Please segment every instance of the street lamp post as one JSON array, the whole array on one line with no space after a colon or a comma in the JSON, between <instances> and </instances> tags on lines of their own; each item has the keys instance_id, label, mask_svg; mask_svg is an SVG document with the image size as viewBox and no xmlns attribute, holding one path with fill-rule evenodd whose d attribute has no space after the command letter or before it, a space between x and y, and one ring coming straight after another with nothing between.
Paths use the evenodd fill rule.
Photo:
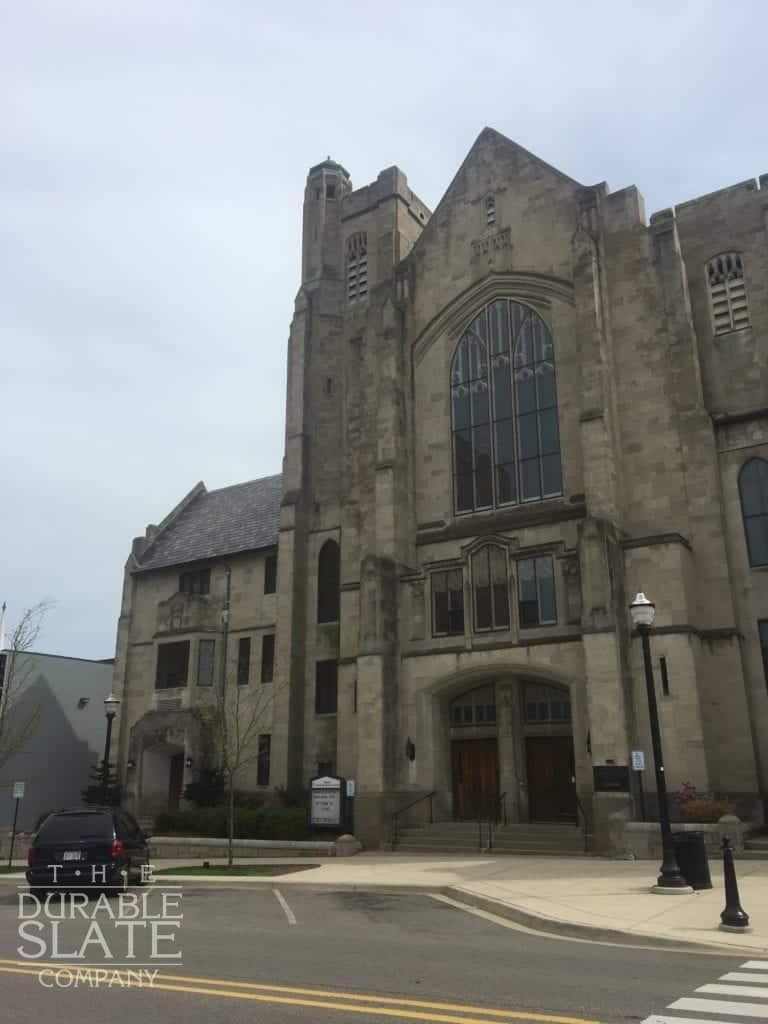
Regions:
<instances>
[{"instance_id":1,"label":"street lamp post","mask_svg":"<svg viewBox=\"0 0 768 1024\"><path fill-rule=\"evenodd\" d=\"M642 640L645 675L656 783L663 854L661 869L657 882L657 890L673 890L688 889L688 885L681 873L676 858L670 823L659 719L650 648L650 633L655 617L655 605L640 591L630 606L631 619Z\"/></svg>"},{"instance_id":2,"label":"street lamp post","mask_svg":"<svg viewBox=\"0 0 768 1024\"><path fill-rule=\"evenodd\" d=\"M104 803L106 803L107 799L109 776L109 764L111 741L113 722L117 712L120 702L119 698L110 693L104 700L105 713L107 721L107 727L103 761L102 766L102 792Z\"/></svg>"}]
</instances>

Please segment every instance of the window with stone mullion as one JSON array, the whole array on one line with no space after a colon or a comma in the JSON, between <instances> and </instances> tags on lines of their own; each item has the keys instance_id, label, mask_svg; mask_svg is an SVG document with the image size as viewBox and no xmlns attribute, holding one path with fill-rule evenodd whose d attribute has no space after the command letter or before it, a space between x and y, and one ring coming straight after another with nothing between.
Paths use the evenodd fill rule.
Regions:
<instances>
[{"instance_id":1,"label":"window with stone mullion","mask_svg":"<svg viewBox=\"0 0 768 1024\"><path fill-rule=\"evenodd\" d=\"M540 317L529 314L515 340L514 366L516 410L521 501L538 500L561 493L561 475L558 420L553 348L549 332Z\"/></svg>"},{"instance_id":2,"label":"window with stone mullion","mask_svg":"<svg viewBox=\"0 0 768 1024\"><path fill-rule=\"evenodd\" d=\"M557 620L556 599L553 563L551 556L534 558L517 561L518 589L518 602L519 624L521 628L555 624Z\"/></svg>"},{"instance_id":3,"label":"window with stone mullion","mask_svg":"<svg viewBox=\"0 0 768 1024\"><path fill-rule=\"evenodd\" d=\"M499 545L487 545L473 556L473 580L475 627L476 631L487 631L509 628L509 604L506 553Z\"/></svg>"},{"instance_id":4,"label":"window with stone mullion","mask_svg":"<svg viewBox=\"0 0 768 1024\"><path fill-rule=\"evenodd\" d=\"M457 512L491 507L493 503L491 471L491 433L487 351L485 343L485 317L483 313L465 334L454 358L451 387L453 412L454 476Z\"/></svg>"},{"instance_id":5,"label":"window with stone mullion","mask_svg":"<svg viewBox=\"0 0 768 1024\"><path fill-rule=\"evenodd\" d=\"M464 612L462 571L458 569L432 573L433 636L464 634Z\"/></svg>"},{"instance_id":6,"label":"window with stone mullion","mask_svg":"<svg viewBox=\"0 0 768 1024\"><path fill-rule=\"evenodd\" d=\"M464 333L454 356L451 372L455 508L458 513L556 496L562 493L558 415L553 342L546 324L533 309L505 298L487 306Z\"/></svg>"}]
</instances>

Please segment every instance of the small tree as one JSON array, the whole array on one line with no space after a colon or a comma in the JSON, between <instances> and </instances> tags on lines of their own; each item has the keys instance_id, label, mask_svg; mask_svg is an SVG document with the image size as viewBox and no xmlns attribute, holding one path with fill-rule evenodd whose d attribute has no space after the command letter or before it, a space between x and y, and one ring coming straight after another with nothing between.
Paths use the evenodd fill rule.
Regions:
<instances>
[{"instance_id":1,"label":"small tree","mask_svg":"<svg viewBox=\"0 0 768 1024\"><path fill-rule=\"evenodd\" d=\"M0 678L0 773L16 754L22 751L36 728L41 712L41 704L27 700L27 691L33 679L34 667L30 654L37 641L45 615L51 606L50 602L43 601L25 610L11 633L2 655L4 659L4 669Z\"/></svg>"},{"instance_id":2,"label":"small tree","mask_svg":"<svg viewBox=\"0 0 768 1024\"><path fill-rule=\"evenodd\" d=\"M91 768L89 774L90 781L87 787L81 791L81 796L84 803L90 805L97 805L115 807L119 806L122 798L122 789L112 763L108 767L106 780L104 776L103 761Z\"/></svg>"},{"instance_id":3,"label":"small tree","mask_svg":"<svg viewBox=\"0 0 768 1024\"><path fill-rule=\"evenodd\" d=\"M271 721L275 682L268 685L239 685L235 680L229 685L226 673L223 684L218 691L213 716L213 725L218 747L227 805L228 865L233 865L233 852L235 817L235 792L246 769L257 763L261 752L260 738Z\"/></svg>"}]
</instances>

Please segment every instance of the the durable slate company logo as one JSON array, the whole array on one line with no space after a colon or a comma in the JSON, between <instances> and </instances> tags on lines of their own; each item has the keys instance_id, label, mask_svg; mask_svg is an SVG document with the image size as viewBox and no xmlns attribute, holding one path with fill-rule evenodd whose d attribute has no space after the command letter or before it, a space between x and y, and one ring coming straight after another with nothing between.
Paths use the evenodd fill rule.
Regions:
<instances>
[{"instance_id":1,"label":"the durable slate company logo","mask_svg":"<svg viewBox=\"0 0 768 1024\"><path fill-rule=\"evenodd\" d=\"M81 891L51 891L44 895L20 889L18 893L18 955L33 965L39 965L38 980L46 988L152 987L161 965L181 966L182 952L179 943L183 915L181 890L156 884L149 865L142 873L143 889L104 889L104 878L99 876L100 868L93 866L90 878L83 878Z\"/></svg>"}]
</instances>

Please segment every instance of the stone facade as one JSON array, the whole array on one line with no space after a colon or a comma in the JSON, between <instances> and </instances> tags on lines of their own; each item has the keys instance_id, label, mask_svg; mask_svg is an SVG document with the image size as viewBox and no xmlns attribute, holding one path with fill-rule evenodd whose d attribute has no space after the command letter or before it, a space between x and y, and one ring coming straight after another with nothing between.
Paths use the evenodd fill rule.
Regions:
<instances>
[{"instance_id":1,"label":"stone facade","mask_svg":"<svg viewBox=\"0 0 768 1024\"><path fill-rule=\"evenodd\" d=\"M315 773L332 771L356 781L355 832L370 846L386 841L391 813L429 792L439 817L470 817L503 797L511 820L588 820L598 849L610 847L611 821L638 816L637 779L625 769L633 749L646 752L645 799L653 808L653 777L641 650L626 611L633 594L643 589L658 605L652 644L669 789L688 784L733 800L743 818L762 821L768 781L768 692L757 621L768 618L768 573L747 558L738 475L747 458L768 458L768 208L765 176L647 217L635 187L612 193L605 184L584 187L489 128L483 130L433 214L418 199L397 167L355 191L344 168L329 160L309 170L304 200L302 275L289 337L285 454L279 527L277 592L270 620L277 630L270 784L300 791ZM142 634L126 625L117 649L147 644L125 679L134 719L154 702L148 662L162 601L173 601L172 577L146 585L147 612L138 613L138 590L124 620L146 616ZM748 315L727 331L714 310L712 258L738 252ZM339 548L339 613L323 622L320 552L328 540ZM465 389L473 411L464 431L458 349L466 343L482 365ZM318 697L319 663L336 663L337 695L333 710ZM500 575L483 591L482 563L490 543ZM523 323L506 356L498 338ZM556 414L542 396L556 376ZM526 386L535 387L534 412L526 418ZM515 450L502 467L503 430ZM512 373L506 398L494 374ZM263 620L251 610L242 613L255 630ZM262 552L242 557L256 571ZM474 487L470 510L460 488Z\"/></svg>"}]
</instances>

